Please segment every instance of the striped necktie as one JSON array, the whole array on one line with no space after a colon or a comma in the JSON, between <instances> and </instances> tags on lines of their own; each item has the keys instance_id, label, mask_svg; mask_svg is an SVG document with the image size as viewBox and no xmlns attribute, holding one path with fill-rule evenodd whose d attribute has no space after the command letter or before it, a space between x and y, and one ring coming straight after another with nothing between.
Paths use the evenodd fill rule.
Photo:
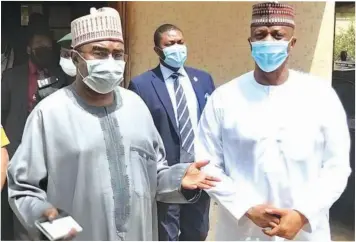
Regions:
<instances>
[{"instance_id":1,"label":"striped necktie","mask_svg":"<svg viewBox=\"0 0 356 242\"><path fill-rule=\"evenodd\" d=\"M183 88L179 80L179 73L174 73L170 76L172 77L174 81L174 87L176 99L177 116L181 141L181 148L191 156L194 155L194 134L187 104L186 96L185 96Z\"/></svg>"}]
</instances>

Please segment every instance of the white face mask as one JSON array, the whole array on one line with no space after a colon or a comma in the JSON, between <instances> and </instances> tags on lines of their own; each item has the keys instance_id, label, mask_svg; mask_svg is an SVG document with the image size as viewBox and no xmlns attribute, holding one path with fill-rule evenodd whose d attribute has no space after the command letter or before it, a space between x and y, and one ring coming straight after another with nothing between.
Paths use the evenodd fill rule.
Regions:
<instances>
[{"instance_id":1,"label":"white face mask","mask_svg":"<svg viewBox=\"0 0 356 242\"><path fill-rule=\"evenodd\" d=\"M124 79L125 61L121 60L115 60L111 56L107 59L85 60L82 56L82 59L87 63L88 76L84 77L80 72L78 68L79 73L83 79L83 82L90 88L94 91L101 94L106 94L114 90Z\"/></svg>"},{"instance_id":2,"label":"white face mask","mask_svg":"<svg viewBox=\"0 0 356 242\"><path fill-rule=\"evenodd\" d=\"M76 67L73 62L71 58L65 58L61 57L60 59L60 63L59 63L62 69L67 75L72 77L76 76Z\"/></svg>"}]
</instances>

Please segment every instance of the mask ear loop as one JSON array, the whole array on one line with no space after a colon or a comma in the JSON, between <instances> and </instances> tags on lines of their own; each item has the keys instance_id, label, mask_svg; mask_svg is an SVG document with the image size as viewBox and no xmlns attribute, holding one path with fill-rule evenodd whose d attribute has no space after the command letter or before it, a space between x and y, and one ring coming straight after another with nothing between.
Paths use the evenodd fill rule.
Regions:
<instances>
[{"instance_id":1,"label":"mask ear loop","mask_svg":"<svg viewBox=\"0 0 356 242\"><path fill-rule=\"evenodd\" d=\"M163 54L165 57L163 49L159 48L161 47L155 46L156 48L160 50ZM159 56L159 59L163 61L165 60L160 57L162 56Z\"/></svg>"},{"instance_id":2,"label":"mask ear loop","mask_svg":"<svg viewBox=\"0 0 356 242\"><path fill-rule=\"evenodd\" d=\"M77 53L82 60L87 64L86 60L84 58L78 51L74 50L72 51L76 53ZM85 78L80 71L80 70L78 67L76 68L79 74L82 78L83 80Z\"/></svg>"},{"instance_id":3,"label":"mask ear loop","mask_svg":"<svg viewBox=\"0 0 356 242\"><path fill-rule=\"evenodd\" d=\"M294 39L294 34L288 42L287 51L288 51L288 55L289 55L290 49L290 45L293 39Z\"/></svg>"},{"instance_id":4,"label":"mask ear loop","mask_svg":"<svg viewBox=\"0 0 356 242\"><path fill-rule=\"evenodd\" d=\"M294 38L294 34L289 41L288 43L289 45Z\"/></svg>"}]
</instances>

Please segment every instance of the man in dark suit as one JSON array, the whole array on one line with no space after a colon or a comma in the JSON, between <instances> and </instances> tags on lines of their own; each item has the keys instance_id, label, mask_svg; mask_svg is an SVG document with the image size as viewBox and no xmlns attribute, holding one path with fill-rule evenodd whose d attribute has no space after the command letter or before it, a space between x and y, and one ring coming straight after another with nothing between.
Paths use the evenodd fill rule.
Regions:
<instances>
[{"instance_id":1,"label":"man in dark suit","mask_svg":"<svg viewBox=\"0 0 356 242\"><path fill-rule=\"evenodd\" d=\"M182 31L176 26L169 24L164 24L155 31L154 38L154 50L159 57L160 63L157 67L142 74L134 78L128 88L138 94L144 101L148 107L154 120L155 125L161 136L165 147L168 164L171 165L182 162L194 162L194 132L201 114L208 98L215 88L212 78L208 73L189 67L184 66L187 56L187 50L184 40ZM183 205L158 203L159 235L159 240L168 240L173 241L177 240L202 241L206 239L209 228L209 217L210 197L203 191L198 203Z\"/></svg>"},{"instance_id":2,"label":"man in dark suit","mask_svg":"<svg viewBox=\"0 0 356 242\"><path fill-rule=\"evenodd\" d=\"M29 57L29 61L24 65L17 66L11 69L4 71L2 75L1 86L1 122L11 143L7 147L10 159L13 156L21 141L23 130L28 116L37 102L36 97L39 84L43 83L50 80L55 80L61 83L66 81L64 74L58 65L58 61L54 57L55 55L53 49L50 31L38 28L30 34L27 49L27 53ZM2 240L21 240L26 239L26 235L18 222L13 215L8 203L7 190L6 185L2 192L2 200L1 204L2 208L1 219L3 221L1 237ZM15 219L13 227L13 218Z\"/></svg>"}]
</instances>

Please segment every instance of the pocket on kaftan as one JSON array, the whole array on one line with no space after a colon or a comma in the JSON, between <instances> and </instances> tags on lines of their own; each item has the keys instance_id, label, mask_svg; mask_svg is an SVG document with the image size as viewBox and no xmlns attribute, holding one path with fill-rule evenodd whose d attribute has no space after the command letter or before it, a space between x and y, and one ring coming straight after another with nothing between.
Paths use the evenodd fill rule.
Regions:
<instances>
[{"instance_id":1,"label":"pocket on kaftan","mask_svg":"<svg viewBox=\"0 0 356 242\"><path fill-rule=\"evenodd\" d=\"M155 197L155 195L157 184L157 166L155 160L155 156L146 151L142 148L131 146L130 149L130 158L133 187L134 191L138 196L143 197Z\"/></svg>"}]
</instances>

